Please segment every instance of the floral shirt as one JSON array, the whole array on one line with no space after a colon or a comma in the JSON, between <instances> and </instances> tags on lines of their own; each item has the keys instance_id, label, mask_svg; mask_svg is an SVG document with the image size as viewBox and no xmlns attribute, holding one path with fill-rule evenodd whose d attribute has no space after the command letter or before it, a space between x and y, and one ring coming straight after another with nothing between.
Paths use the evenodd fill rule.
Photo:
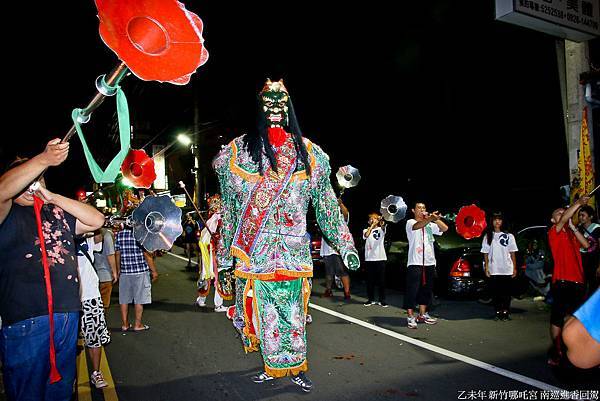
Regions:
<instances>
[{"instance_id":1,"label":"floral shirt","mask_svg":"<svg viewBox=\"0 0 600 401\"><path fill-rule=\"evenodd\" d=\"M13 203L10 212L0 227L0 300L0 314L4 326L30 318L48 314L47 300L40 245L33 207L26 207ZM55 205L44 205L41 212L42 218L42 228L50 270L55 312L75 312L80 310L79 286L76 252L74 237L76 221L74 217Z\"/></svg>"},{"instance_id":2,"label":"floral shirt","mask_svg":"<svg viewBox=\"0 0 600 401\"><path fill-rule=\"evenodd\" d=\"M311 174L307 174L300 158L297 158L297 167L283 188L277 188L278 194L269 205L269 210L263 220L249 258L249 263L232 255L232 246L237 230L252 194L262 178L258 171L258 166L244 148L242 137L238 137L224 147L214 160L213 166L218 176L223 202L223 223L217 255L220 266L232 266L235 258L236 277L255 278L266 280L274 278L276 272L289 277L311 277L313 270L306 216L310 202L314 208L318 224L331 245L335 249L344 257L350 252L356 252L353 239L343 218L329 178L331 173L328 157L320 147L304 139L309 155ZM263 165L268 166L268 159L264 156Z\"/></svg>"}]
</instances>

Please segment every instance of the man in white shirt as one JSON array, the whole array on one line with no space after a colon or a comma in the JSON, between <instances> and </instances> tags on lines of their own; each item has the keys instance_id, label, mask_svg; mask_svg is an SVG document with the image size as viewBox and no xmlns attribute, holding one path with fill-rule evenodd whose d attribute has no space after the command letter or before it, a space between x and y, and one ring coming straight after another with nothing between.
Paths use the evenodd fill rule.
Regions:
<instances>
[{"instance_id":1,"label":"man in white shirt","mask_svg":"<svg viewBox=\"0 0 600 401\"><path fill-rule=\"evenodd\" d=\"M385 223L381 215L377 213L370 213L368 222L370 226L363 231L363 238L365 241L365 268L367 272L367 285L368 299L364 306L369 306L378 304L384 307L388 306L385 300L385 263L387 260L385 249ZM379 302L374 302L374 292L376 284L379 292Z\"/></svg>"},{"instance_id":2,"label":"man in white shirt","mask_svg":"<svg viewBox=\"0 0 600 401\"><path fill-rule=\"evenodd\" d=\"M412 210L414 217L406 222L406 231L409 244L409 250L407 266L406 289L404 303L408 316L408 328L417 329L417 322L429 324L437 324L437 319L431 317L427 312L427 308L431 301L433 292L433 285L436 261L434 250L434 235L441 235L449 228L440 218L439 212L428 213L424 203L418 202ZM416 304L419 304L419 316L415 318L413 311Z\"/></svg>"},{"instance_id":3,"label":"man in white shirt","mask_svg":"<svg viewBox=\"0 0 600 401\"><path fill-rule=\"evenodd\" d=\"M323 259L325 269L326 281L326 289L322 297L332 297L332 284L335 276L337 275L341 279L344 290L344 299L347 301L351 299L350 292L350 278L347 270L344 265L342 258L336 250L330 246L325 237L323 236L321 246L320 255ZM340 210L347 225L349 222L349 211L343 203L341 199L338 198L338 203L340 207Z\"/></svg>"}]
</instances>

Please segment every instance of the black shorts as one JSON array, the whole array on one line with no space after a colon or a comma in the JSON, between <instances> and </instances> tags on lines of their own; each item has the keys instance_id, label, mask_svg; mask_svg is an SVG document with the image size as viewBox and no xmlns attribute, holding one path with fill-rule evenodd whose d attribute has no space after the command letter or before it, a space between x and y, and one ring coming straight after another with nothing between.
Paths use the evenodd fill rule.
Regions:
<instances>
[{"instance_id":1,"label":"black shorts","mask_svg":"<svg viewBox=\"0 0 600 401\"><path fill-rule=\"evenodd\" d=\"M552 295L551 324L558 327L563 327L565 318L569 315L573 314L582 303L585 290L584 284L561 280L554 283L551 290Z\"/></svg>"},{"instance_id":2,"label":"black shorts","mask_svg":"<svg viewBox=\"0 0 600 401\"><path fill-rule=\"evenodd\" d=\"M198 241L197 237L194 235L184 236L184 243L189 244L187 243L192 244L197 243Z\"/></svg>"},{"instance_id":3,"label":"black shorts","mask_svg":"<svg viewBox=\"0 0 600 401\"><path fill-rule=\"evenodd\" d=\"M335 254L333 255L323 256L323 261L325 268L326 276L330 276L332 277L336 275L340 277L348 276L348 273L343 263L342 259L340 255Z\"/></svg>"}]
</instances>

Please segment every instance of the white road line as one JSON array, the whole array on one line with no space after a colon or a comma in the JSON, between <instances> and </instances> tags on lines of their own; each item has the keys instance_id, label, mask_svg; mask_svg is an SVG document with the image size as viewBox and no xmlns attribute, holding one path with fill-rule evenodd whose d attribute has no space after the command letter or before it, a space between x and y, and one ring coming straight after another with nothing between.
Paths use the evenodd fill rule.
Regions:
<instances>
[{"instance_id":1,"label":"white road line","mask_svg":"<svg viewBox=\"0 0 600 401\"><path fill-rule=\"evenodd\" d=\"M355 318L329 309L313 303L308 303L311 308L361 326L378 332L428 350L445 356L471 365L491 372L526 384L544 390L548 390L561 391L562 389L551 385L528 377L496 366L442 348L401 334Z\"/></svg>"},{"instance_id":2,"label":"white road line","mask_svg":"<svg viewBox=\"0 0 600 401\"><path fill-rule=\"evenodd\" d=\"M535 387L542 390L548 390L561 391L562 389L540 381L472 358L407 336L401 334L344 314L332 310L309 302L309 306L314 309L350 322L371 330L375 331L406 342L419 347L474 366L525 384ZM177 258L187 261L184 257L168 252L167 253Z\"/></svg>"},{"instance_id":3,"label":"white road line","mask_svg":"<svg viewBox=\"0 0 600 401\"><path fill-rule=\"evenodd\" d=\"M167 254L168 254L175 257L185 261L186 261L187 263L188 259L179 255L177 255L171 252L167 252ZM197 265L199 263L191 259L191 262Z\"/></svg>"}]
</instances>

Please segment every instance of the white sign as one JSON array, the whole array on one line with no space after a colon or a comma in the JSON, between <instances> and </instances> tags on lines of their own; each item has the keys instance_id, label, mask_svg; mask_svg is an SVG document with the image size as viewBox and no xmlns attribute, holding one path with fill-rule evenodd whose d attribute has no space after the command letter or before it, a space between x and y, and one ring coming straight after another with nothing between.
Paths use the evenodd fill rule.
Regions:
<instances>
[{"instance_id":1,"label":"white sign","mask_svg":"<svg viewBox=\"0 0 600 401\"><path fill-rule=\"evenodd\" d=\"M167 176L166 177L165 160L164 153L161 153L161 150L165 147L162 145L152 145L152 152L155 165L155 170L157 178L154 182L154 188L160 190L168 189Z\"/></svg>"},{"instance_id":2,"label":"white sign","mask_svg":"<svg viewBox=\"0 0 600 401\"><path fill-rule=\"evenodd\" d=\"M600 0L496 0L496 19L522 26L563 38L578 42L589 40L600 35Z\"/></svg>"}]
</instances>

